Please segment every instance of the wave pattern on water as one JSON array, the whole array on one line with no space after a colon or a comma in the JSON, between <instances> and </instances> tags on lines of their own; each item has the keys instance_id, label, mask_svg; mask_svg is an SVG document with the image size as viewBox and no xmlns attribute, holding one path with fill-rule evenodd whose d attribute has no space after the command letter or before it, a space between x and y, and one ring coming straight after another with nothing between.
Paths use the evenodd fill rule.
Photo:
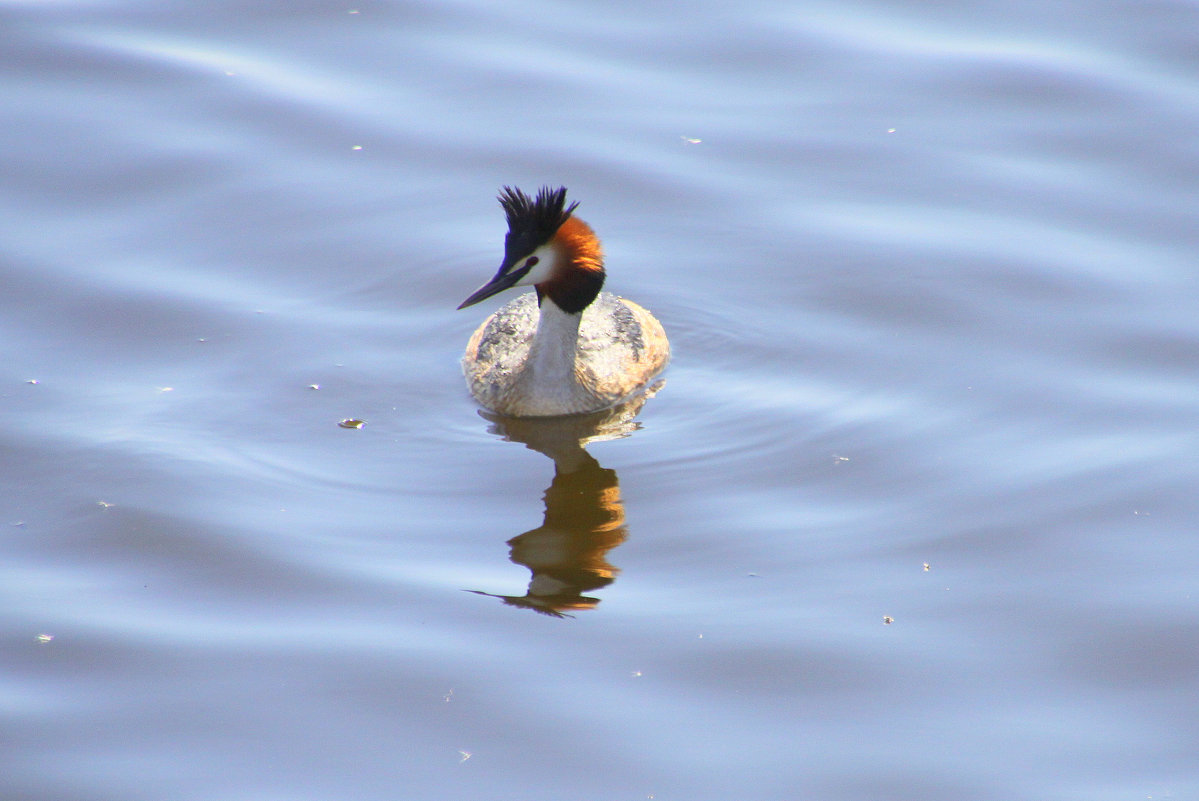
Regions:
<instances>
[{"instance_id":1,"label":"wave pattern on water","mask_svg":"<svg viewBox=\"0 0 1199 801\"><path fill-rule=\"evenodd\" d=\"M747 5L406 3L374 5L134 3L5 3L6 181L0 192L0 444L5 492L0 500L0 705L8 719L0 795L13 798L312 797L1062 798L1182 797L1199 786L1193 758L1195 614L1199 304L1195 299L1194 130L1199 122L1193 3L891 5L757 2ZM564 183L607 245L610 289L652 308L675 347L665 385L630 423L579 453L478 414L456 363L483 311L453 309L500 262L504 230L498 187Z\"/></svg>"}]
</instances>

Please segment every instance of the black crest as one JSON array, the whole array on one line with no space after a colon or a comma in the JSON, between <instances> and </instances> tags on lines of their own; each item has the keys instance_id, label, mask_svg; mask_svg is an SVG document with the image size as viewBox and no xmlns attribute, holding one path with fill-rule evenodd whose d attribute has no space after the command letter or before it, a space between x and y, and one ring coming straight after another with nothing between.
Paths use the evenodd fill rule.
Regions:
<instances>
[{"instance_id":1,"label":"black crest","mask_svg":"<svg viewBox=\"0 0 1199 801\"><path fill-rule=\"evenodd\" d=\"M505 262L510 263L529 254L537 248L549 241L577 206L577 201L566 205L566 187L553 189L545 185L539 190L535 199L531 198L519 189L505 186L498 199L506 214L509 230L505 238Z\"/></svg>"}]
</instances>

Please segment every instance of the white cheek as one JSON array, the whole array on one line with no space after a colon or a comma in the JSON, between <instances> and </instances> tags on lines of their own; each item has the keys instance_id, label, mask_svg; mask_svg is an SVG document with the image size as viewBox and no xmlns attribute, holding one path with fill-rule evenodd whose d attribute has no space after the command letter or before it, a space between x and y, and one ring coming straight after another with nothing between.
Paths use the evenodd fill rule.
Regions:
<instances>
[{"instance_id":1,"label":"white cheek","mask_svg":"<svg viewBox=\"0 0 1199 801\"><path fill-rule=\"evenodd\" d=\"M548 244L539 248L524 260L525 264L531 258L536 258L539 262L515 285L532 285L544 282L549 279L553 272L554 261L556 253L553 247Z\"/></svg>"}]
</instances>

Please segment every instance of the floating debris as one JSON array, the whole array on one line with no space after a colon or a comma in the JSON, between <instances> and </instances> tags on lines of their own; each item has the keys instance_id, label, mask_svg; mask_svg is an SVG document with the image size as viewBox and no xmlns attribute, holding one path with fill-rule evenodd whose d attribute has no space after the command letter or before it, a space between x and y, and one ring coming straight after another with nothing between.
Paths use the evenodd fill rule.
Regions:
<instances>
[{"instance_id":1,"label":"floating debris","mask_svg":"<svg viewBox=\"0 0 1199 801\"><path fill-rule=\"evenodd\" d=\"M45 633L41 633L36 636L36 641L41 644L45 644L51 642L54 638L54 634Z\"/></svg>"},{"instance_id":2,"label":"floating debris","mask_svg":"<svg viewBox=\"0 0 1199 801\"><path fill-rule=\"evenodd\" d=\"M365 424L365 420L353 419L344 419L338 423L338 426L349 429L361 429Z\"/></svg>"},{"instance_id":3,"label":"floating debris","mask_svg":"<svg viewBox=\"0 0 1199 801\"><path fill-rule=\"evenodd\" d=\"M883 621L885 625L891 625L894 621L893 617L888 616L884 616Z\"/></svg>"}]
</instances>

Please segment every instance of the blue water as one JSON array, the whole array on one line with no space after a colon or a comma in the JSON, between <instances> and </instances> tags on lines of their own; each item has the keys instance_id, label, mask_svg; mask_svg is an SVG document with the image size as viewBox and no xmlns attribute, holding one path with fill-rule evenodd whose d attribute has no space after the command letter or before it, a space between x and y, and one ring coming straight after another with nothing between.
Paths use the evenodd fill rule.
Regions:
<instances>
[{"instance_id":1,"label":"blue water","mask_svg":"<svg viewBox=\"0 0 1199 801\"><path fill-rule=\"evenodd\" d=\"M1199 250L1199 9L1192 3L645 3L262 3L8 2L0 3L5 125L0 126L0 480L0 798L27 801L325 799L1128 799L1199 798L1199 295L1195 255ZM492 307L453 309L499 265L504 227L497 189L564 184L607 247L610 289L650 308L666 326L675 354L665 385L630 424L610 426L581 454L582 429L509 426L478 415L457 366L467 336Z\"/></svg>"}]
</instances>

